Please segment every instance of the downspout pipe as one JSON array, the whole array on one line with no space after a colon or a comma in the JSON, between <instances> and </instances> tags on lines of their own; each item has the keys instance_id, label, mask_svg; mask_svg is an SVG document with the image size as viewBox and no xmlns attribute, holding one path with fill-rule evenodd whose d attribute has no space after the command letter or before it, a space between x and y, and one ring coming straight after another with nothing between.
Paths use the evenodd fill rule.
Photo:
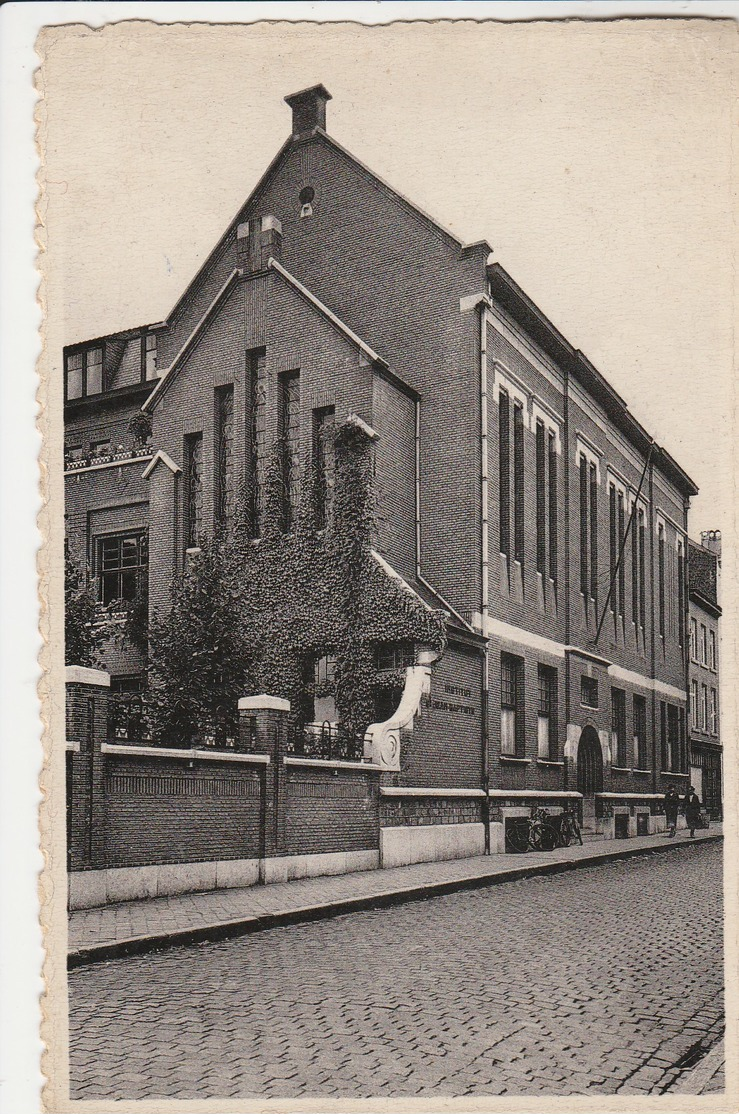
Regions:
<instances>
[{"instance_id":1,"label":"downspout pipe","mask_svg":"<svg viewBox=\"0 0 739 1114\"><path fill-rule=\"evenodd\" d=\"M480 478L481 524L480 568L481 578L481 623L485 644L483 666L481 732L483 770L483 786L486 795L484 820L485 840L485 853L490 855L490 794L489 759L489 696L490 690L489 617L489 477L487 339L487 307L484 301L478 305L479 321L480 383Z\"/></svg>"}]
</instances>

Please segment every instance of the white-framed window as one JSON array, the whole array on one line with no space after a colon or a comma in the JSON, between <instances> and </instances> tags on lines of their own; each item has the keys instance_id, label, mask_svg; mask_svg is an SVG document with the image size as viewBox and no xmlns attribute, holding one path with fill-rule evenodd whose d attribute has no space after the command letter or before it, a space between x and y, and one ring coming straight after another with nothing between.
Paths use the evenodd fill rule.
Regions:
<instances>
[{"instance_id":1,"label":"white-framed window","mask_svg":"<svg viewBox=\"0 0 739 1114\"><path fill-rule=\"evenodd\" d=\"M143 337L143 369L145 381L152 380L158 378L157 359L157 334L149 333Z\"/></svg>"},{"instance_id":2,"label":"white-framed window","mask_svg":"<svg viewBox=\"0 0 739 1114\"><path fill-rule=\"evenodd\" d=\"M99 601L106 606L119 600L134 601L145 585L148 569L148 535L146 530L136 530L129 532L101 537L96 540L96 559Z\"/></svg>"},{"instance_id":3,"label":"white-framed window","mask_svg":"<svg viewBox=\"0 0 739 1114\"><path fill-rule=\"evenodd\" d=\"M703 666L708 666L707 645L707 630L705 624L701 624L700 629L700 661Z\"/></svg>"},{"instance_id":4,"label":"white-framed window","mask_svg":"<svg viewBox=\"0 0 739 1114\"><path fill-rule=\"evenodd\" d=\"M524 746L523 719L523 678L524 660L509 654L501 653L501 754L511 756L519 755L523 752Z\"/></svg>"},{"instance_id":5,"label":"white-framed window","mask_svg":"<svg viewBox=\"0 0 739 1114\"><path fill-rule=\"evenodd\" d=\"M699 712L698 689L698 682L694 678L691 682L691 700L690 698L692 723L693 729L697 730L699 727Z\"/></svg>"},{"instance_id":6,"label":"white-framed window","mask_svg":"<svg viewBox=\"0 0 739 1114\"><path fill-rule=\"evenodd\" d=\"M599 705L598 680L584 675L581 678L581 705L588 708L597 709Z\"/></svg>"},{"instance_id":7,"label":"white-framed window","mask_svg":"<svg viewBox=\"0 0 739 1114\"><path fill-rule=\"evenodd\" d=\"M710 693L710 732L713 737L718 736L718 716L717 695L717 691L715 688L711 688Z\"/></svg>"},{"instance_id":8,"label":"white-framed window","mask_svg":"<svg viewBox=\"0 0 739 1114\"><path fill-rule=\"evenodd\" d=\"M709 665L712 671L717 671L717 645L716 632L713 630L709 630Z\"/></svg>"},{"instance_id":9,"label":"white-framed window","mask_svg":"<svg viewBox=\"0 0 739 1114\"><path fill-rule=\"evenodd\" d=\"M708 694L708 686L702 683L701 688L701 705L700 728L704 732L708 730L709 715Z\"/></svg>"},{"instance_id":10,"label":"white-framed window","mask_svg":"<svg viewBox=\"0 0 739 1114\"><path fill-rule=\"evenodd\" d=\"M558 677L556 668L543 665L538 665L538 676L539 700L537 723L537 752L539 758L548 759L556 759L557 737L557 697Z\"/></svg>"},{"instance_id":11,"label":"white-framed window","mask_svg":"<svg viewBox=\"0 0 739 1114\"><path fill-rule=\"evenodd\" d=\"M692 661L697 662L698 658L698 644L697 621L694 617L690 617L690 656Z\"/></svg>"},{"instance_id":12,"label":"white-framed window","mask_svg":"<svg viewBox=\"0 0 739 1114\"><path fill-rule=\"evenodd\" d=\"M97 346L68 353L65 359L65 401L73 401L84 397L101 394L103 390L103 346Z\"/></svg>"}]
</instances>

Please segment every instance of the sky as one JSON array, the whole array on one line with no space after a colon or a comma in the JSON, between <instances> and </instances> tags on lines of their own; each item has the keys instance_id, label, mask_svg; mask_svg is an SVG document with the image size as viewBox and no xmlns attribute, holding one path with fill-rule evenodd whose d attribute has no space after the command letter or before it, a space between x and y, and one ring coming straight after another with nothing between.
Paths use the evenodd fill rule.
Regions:
<instances>
[{"instance_id":1,"label":"sky","mask_svg":"<svg viewBox=\"0 0 739 1114\"><path fill-rule=\"evenodd\" d=\"M165 317L289 133L291 115L282 97L321 80L331 92L327 130L352 153L467 242L487 238L500 262L571 342L592 360L655 438L675 457L702 489L691 510L691 533L731 526L733 300L731 141L731 89L735 28L715 21L642 20L595 23L407 23L366 29L355 25L259 24L248 26L117 24L95 32L82 28L47 31L43 77L48 182L44 204L50 263L48 282L50 334L64 344Z\"/></svg>"}]
</instances>

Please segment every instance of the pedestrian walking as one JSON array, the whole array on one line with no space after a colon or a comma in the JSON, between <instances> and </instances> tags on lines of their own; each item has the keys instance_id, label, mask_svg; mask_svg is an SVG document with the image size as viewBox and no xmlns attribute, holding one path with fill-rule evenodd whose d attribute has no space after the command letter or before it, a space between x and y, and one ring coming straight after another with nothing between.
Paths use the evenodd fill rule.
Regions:
<instances>
[{"instance_id":1,"label":"pedestrian walking","mask_svg":"<svg viewBox=\"0 0 739 1114\"><path fill-rule=\"evenodd\" d=\"M676 833L678 811L680 804L680 799L674 785L670 785L665 795L664 804L667 824L670 838L674 838Z\"/></svg>"},{"instance_id":2,"label":"pedestrian walking","mask_svg":"<svg viewBox=\"0 0 739 1114\"><path fill-rule=\"evenodd\" d=\"M701 802L693 786L690 786L683 800L683 807L686 819L686 824L690 832L689 838L694 838L695 829L700 826L700 816Z\"/></svg>"}]
</instances>

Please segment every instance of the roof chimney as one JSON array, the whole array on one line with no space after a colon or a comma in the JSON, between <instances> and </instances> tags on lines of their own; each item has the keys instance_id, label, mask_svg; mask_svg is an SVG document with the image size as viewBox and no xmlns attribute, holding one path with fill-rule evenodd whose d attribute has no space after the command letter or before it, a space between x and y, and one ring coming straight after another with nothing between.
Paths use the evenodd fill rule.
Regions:
<instances>
[{"instance_id":1,"label":"roof chimney","mask_svg":"<svg viewBox=\"0 0 739 1114\"><path fill-rule=\"evenodd\" d=\"M321 83L314 86L285 97L285 102L292 108L292 134L294 138L310 132L317 126L325 130L326 126L326 104L333 97Z\"/></svg>"},{"instance_id":2,"label":"roof chimney","mask_svg":"<svg viewBox=\"0 0 739 1114\"><path fill-rule=\"evenodd\" d=\"M719 562L721 561L721 530L705 530L701 532L701 545L713 553Z\"/></svg>"}]
</instances>

